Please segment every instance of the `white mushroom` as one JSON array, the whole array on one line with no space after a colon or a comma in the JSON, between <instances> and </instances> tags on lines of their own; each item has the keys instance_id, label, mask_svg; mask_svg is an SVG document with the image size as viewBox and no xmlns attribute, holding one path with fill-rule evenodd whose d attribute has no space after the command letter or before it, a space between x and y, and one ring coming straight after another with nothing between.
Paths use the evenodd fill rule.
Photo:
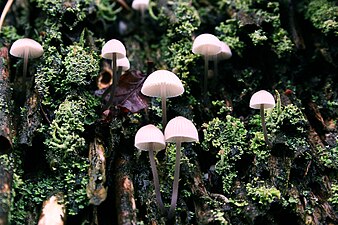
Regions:
<instances>
[{"instance_id":1,"label":"white mushroom","mask_svg":"<svg viewBox=\"0 0 338 225\"><path fill-rule=\"evenodd\" d=\"M101 51L101 56L106 59L111 59L112 61L112 65L111 65L113 73L113 88L111 89L110 98L108 104L109 106L112 102L112 101L117 84L118 81L117 76L117 59L121 59L126 57L126 51L125 47L122 43L122 42L116 39L111 39L104 45Z\"/></svg>"},{"instance_id":2,"label":"white mushroom","mask_svg":"<svg viewBox=\"0 0 338 225\"><path fill-rule=\"evenodd\" d=\"M204 82L203 91L205 95L207 91L207 84L208 66L208 62L210 57L218 54L221 52L221 43L219 39L215 36L214 35L205 33L200 35L196 37L193 43L192 50L193 53L203 55L205 61Z\"/></svg>"},{"instance_id":3,"label":"white mushroom","mask_svg":"<svg viewBox=\"0 0 338 225\"><path fill-rule=\"evenodd\" d=\"M264 136L265 141L267 145L271 148L272 146L271 142L268 139L267 132L266 128L265 121L264 109L272 108L275 106L275 102L274 98L272 94L264 90L261 90L253 94L250 100L249 107L255 109L260 109L260 113L262 125Z\"/></svg>"},{"instance_id":4,"label":"white mushroom","mask_svg":"<svg viewBox=\"0 0 338 225\"><path fill-rule=\"evenodd\" d=\"M215 74L217 77L218 73L218 62L221 60L226 60L231 58L232 57L232 53L230 47L224 42L220 41L221 49L221 50L218 54L213 57Z\"/></svg>"},{"instance_id":5,"label":"white mushroom","mask_svg":"<svg viewBox=\"0 0 338 225\"><path fill-rule=\"evenodd\" d=\"M149 0L134 0L132 3L132 8L135 10L137 10L141 12L141 19L143 22L144 18L144 14L145 10L149 7Z\"/></svg>"},{"instance_id":6,"label":"white mushroom","mask_svg":"<svg viewBox=\"0 0 338 225\"><path fill-rule=\"evenodd\" d=\"M154 184L157 202L159 207L163 214L165 210L163 202L161 197L159 181L156 165L154 157L154 152L156 152L165 149L165 143L164 136L160 129L151 124L150 124L140 128L137 132L135 136L135 141L134 143L135 147L141 150L148 151L149 153L150 162L154 181Z\"/></svg>"},{"instance_id":7,"label":"white mushroom","mask_svg":"<svg viewBox=\"0 0 338 225\"><path fill-rule=\"evenodd\" d=\"M39 43L32 39L26 38L22 38L24 39L19 39L15 41L12 45L10 49L10 54L16 57L22 58L24 59L23 70L23 79L25 83L27 70L28 60L30 58L36 58L40 57L43 53L44 52L42 47Z\"/></svg>"},{"instance_id":8,"label":"white mushroom","mask_svg":"<svg viewBox=\"0 0 338 225\"><path fill-rule=\"evenodd\" d=\"M165 142L171 142L176 143L176 154L175 169L172 195L171 204L169 211L168 218L170 219L173 217L176 206L178 193L178 187L180 167L181 151L181 142L198 142L199 139L197 130L192 122L184 117L179 116L170 120L167 125L165 129Z\"/></svg>"},{"instance_id":9,"label":"white mushroom","mask_svg":"<svg viewBox=\"0 0 338 225\"><path fill-rule=\"evenodd\" d=\"M142 94L153 97L161 97L162 107L162 121L163 129L165 128L167 119L166 116L166 98L168 98L175 97L180 95L184 92L184 88L182 83L180 79L173 73L169 71L165 70L157 70L149 75L145 81L141 89Z\"/></svg>"}]
</instances>

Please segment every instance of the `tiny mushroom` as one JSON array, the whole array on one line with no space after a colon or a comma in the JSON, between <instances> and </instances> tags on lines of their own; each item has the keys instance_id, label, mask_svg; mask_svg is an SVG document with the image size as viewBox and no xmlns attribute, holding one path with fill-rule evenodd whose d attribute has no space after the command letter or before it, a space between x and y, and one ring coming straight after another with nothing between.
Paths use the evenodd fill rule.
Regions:
<instances>
[{"instance_id":1,"label":"tiny mushroom","mask_svg":"<svg viewBox=\"0 0 338 225\"><path fill-rule=\"evenodd\" d=\"M181 142L198 142L199 139L197 130L193 123L189 120L182 116L178 116L170 120L167 125L165 129L165 142L172 142L176 143L176 154L175 169L172 195L171 204L169 211L168 218L170 219L173 217L176 206L178 193L178 187L180 167L181 151Z\"/></svg>"},{"instance_id":2,"label":"tiny mushroom","mask_svg":"<svg viewBox=\"0 0 338 225\"><path fill-rule=\"evenodd\" d=\"M117 75L117 79L118 81L120 77L122 73L122 72L126 71L130 69L130 63L127 57L123 57L125 58L117 59L117 69L118 67Z\"/></svg>"},{"instance_id":3,"label":"tiny mushroom","mask_svg":"<svg viewBox=\"0 0 338 225\"><path fill-rule=\"evenodd\" d=\"M166 98L175 97L180 95L184 92L184 88L182 83L180 79L173 73L169 71L165 70L157 70L150 74L145 81L141 89L142 94L153 97L161 97L162 107L162 120L163 130L165 127L167 122L166 113Z\"/></svg>"},{"instance_id":4,"label":"tiny mushroom","mask_svg":"<svg viewBox=\"0 0 338 225\"><path fill-rule=\"evenodd\" d=\"M141 20L143 20L144 16L145 9L146 10L149 6L149 0L134 0L132 3L132 8L141 12Z\"/></svg>"},{"instance_id":5,"label":"tiny mushroom","mask_svg":"<svg viewBox=\"0 0 338 225\"><path fill-rule=\"evenodd\" d=\"M193 43L192 50L193 54L199 54L204 56L204 63L205 61L204 70L204 84L203 91L205 95L207 91L207 82L208 68L208 64L209 58L218 54L221 52L221 43L219 39L215 36L211 34L206 33L200 35L196 37Z\"/></svg>"},{"instance_id":6,"label":"tiny mushroom","mask_svg":"<svg viewBox=\"0 0 338 225\"><path fill-rule=\"evenodd\" d=\"M15 41L12 45L10 49L10 54L16 57L22 58L24 59L23 70L23 80L25 83L27 70L28 60L30 58L36 58L40 57L43 53L44 52L42 47L39 43L32 39L28 38L23 38Z\"/></svg>"},{"instance_id":7,"label":"tiny mushroom","mask_svg":"<svg viewBox=\"0 0 338 225\"><path fill-rule=\"evenodd\" d=\"M265 141L267 145L271 148L272 146L271 142L268 139L266 127L265 122L265 118L264 109L267 109L272 108L275 106L275 102L274 98L272 94L264 90L261 90L253 94L250 100L249 107L255 109L260 109L260 113L262 125L264 136Z\"/></svg>"},{"instance_id":8,"label":"tiny mushroom","mask_svg":"<svg viewBox=\"0 0 338 225\"><path fill-rule=\"evenodd\" d=\"M157 152L161 150L165 149L165 143L164 136L161 130L159 129L155 126L151 124L148 124L148 125L141 127L137 132L135 136L135 141L134 143L135 147L141 150L148 151L149 153L150 162L154 181L154 184L157 202L159 207L163 214L165 213L165 210L163 202L161 197L159 181L156 164L155 161L154 156L154 152Z\"/></svg>"},{"instance_id":9,"label":"tiny mushroom","mask_svg":"<svg viewBox=\"0 0 338 225\"><path fill-rule=\"evenodd\" d=\"M117 59L121 59L126 57L126 49L122 42L116 39L111 39L104 45L101 51L101 56L106 59L111 59L112 61L111 68L112 66L113 76L113 86L114 86L111 90L110 96L109 105L113 102L112 101L117 84L118 80L117 79Z\"/></svg>"},{"instance_id":10,"label":"tiny mushroom","mask_svg":"<svg viewBox=\"0 0 338 225\"><path fill-rule=\"evenodd\" d=\"M218 73L218 62L221 60L226 60L231 58L232 57L232 53L230 48L225 42L221 41L220 42L221 48L221 52L220 52L212 58L214 58L214 64L215 74L217 77Z\"/></svg>"}]
</instances>

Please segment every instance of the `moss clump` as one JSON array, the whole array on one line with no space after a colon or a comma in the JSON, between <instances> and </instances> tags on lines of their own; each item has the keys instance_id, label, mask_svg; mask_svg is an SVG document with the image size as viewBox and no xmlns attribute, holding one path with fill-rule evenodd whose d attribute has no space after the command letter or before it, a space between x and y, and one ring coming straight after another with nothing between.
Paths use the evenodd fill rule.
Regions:
<instances>
[{"instance_id":1,"label":"moss clump","mask_svg":"<svg viewBox=\"0 0 338 225\"><path fill-rule=\"evenodd\" d=\"M311 21L314 26L315 27L320 30L325 34L329 34L331 33L335 35L338 35L338 17L337 10L338 12L338 7L334 1L324 0L311 0L307 6L308 7L304 7L305 13L305 17Z\"/></svg>"},{"instance_id":2,"label":"moss clump","mask_svg":"<svg viewBox=\"0 0 338 225\"><path fill-rule=\"evenodd\" d=\"M207 151L216 151L218 160L216 164L216 172L222 176L223 185L223 189L225 193L229 192L237 173L235 166L236 161L239 160L244 152L245 147L247 146L246 139L247 130L245 129L244 124L240 119L227 115L225 121L221 120L217 117L208 123L204 123L203 126L204 139L202 143L203 149Z\"/></svg>"},{"instance_id":3,"label":"moss clump","mask_svg":"<svg viewBox=\"0 0 338 225\"><path fill-rule=\"evenodd\" d=\"M252 183L247 183L246 186L247 195L251 197L253 201L257 201L260 205L267 206L268 206L276 199L280 199L281 197L281 193L279 190L272 186L267 185L264 181L261 181L257 179L259 178L255 178Z\"/></svg>"},{"instance_id":4,"label":"moss clump","mask_svg":"<svg viewBox=\"0 0 338 225\"><path fill-rule=\"evenodd\" d=\"M69 94L75 94L80 92L87 88L92 83L99 72L99 58L97 53L87 47L84 47L80 44L69 45L66 49L61 48L60 52L55 46L51 46L46 49L40 64L38 66L36 74L36 88L42 97L44 105L50 106L52 109L57 107Z\"/></svg>"}]
</instances>

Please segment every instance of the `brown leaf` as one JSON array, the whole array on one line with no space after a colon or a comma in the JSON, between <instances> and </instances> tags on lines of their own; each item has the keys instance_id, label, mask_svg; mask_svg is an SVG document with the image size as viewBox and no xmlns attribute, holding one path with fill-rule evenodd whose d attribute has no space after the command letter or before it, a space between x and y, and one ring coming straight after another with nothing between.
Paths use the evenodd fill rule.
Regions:
<instances>
[{"instance_id":1,"label":"brown leaf","mask_svg":"<svg viewBox=\"0 0 338 225\"><path fill-rule=\"evenodd\" d=\"M134 113L139 111L147 107L148 105L147 101L147 97L142 94L141 91L142 86L147 76L136 70L131 70L125 72L120 78L114 94L113 104L122 108L124 108Z\"/></svg>"}]
</instances>

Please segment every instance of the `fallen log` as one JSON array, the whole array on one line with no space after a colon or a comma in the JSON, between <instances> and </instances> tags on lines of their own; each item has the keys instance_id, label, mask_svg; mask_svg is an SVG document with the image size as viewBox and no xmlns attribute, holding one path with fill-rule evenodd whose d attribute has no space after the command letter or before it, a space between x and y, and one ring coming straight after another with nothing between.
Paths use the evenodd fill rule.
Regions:
<instances>
[{"instance_id":1,"label":"fallen log","mask_svg":"<svg viewBox=\"0 0 338 225\"><path fill-rule=\"evenodd\" d=\"M9 74L8 63L9 65L8 48L3 46L0 50L0 154L6 154L12 151L12 144L11 135L12 127L10 114L11 110L10 109L11 95L12 95L10 86L9 81Z\"/></svg>"},{"instance_id":2,"label":"fallen log","mask_svg":"<svg viewBox=\"0 0 338 225\"><path fill-rule=\"evenodd\" d=\"M130 156L124 155L120 155L116 158L115 169L115 174L116 172L115 179L115 202L117 210L117 219L119 225L137 225L136 216L136 205L134 197L134 189L131 175L132 175L131 167L131 163Z\"/></svg>"},{"instance_id":3,"label":"fallen log","mask_svg":"<svg viewBox=\"0 0 338 225\"><path fill-rule=\"evenodd\" d=\"M0 225L7 225L8 223L8 214L10 210L11 202L11 198L12 178L12 172L8 170L7 165L1 162L0 163Z\"/></svg>"}]
</instances>

